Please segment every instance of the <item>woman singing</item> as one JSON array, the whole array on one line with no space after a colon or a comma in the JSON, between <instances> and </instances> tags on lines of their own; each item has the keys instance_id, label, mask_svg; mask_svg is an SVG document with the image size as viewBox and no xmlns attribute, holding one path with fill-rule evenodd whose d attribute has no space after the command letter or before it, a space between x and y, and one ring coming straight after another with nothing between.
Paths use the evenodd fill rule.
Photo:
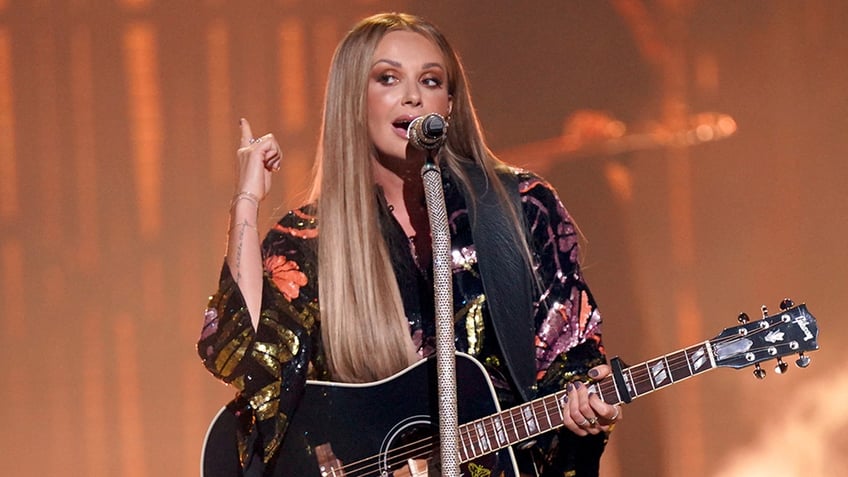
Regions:
<instances>
[{"instance_id":1,"label":"woman singing","mask_svg":"<svg viewBox=\"0 0 848 477\"><path fill-rule=\"evenodd\" d=\"M533 173L505 166L485 145L459 58L436 27L418 17L404 14L381 14L364 19L349 32L335 51L328 79L314 181L309 203L284 215L261 242L257 225L258 209L270 189L272 174L286 165L281 147L272 134L256 136L247 120L241 120L237 186L231 205L227 252L218 289L210 301L198 347L199 355L212 374L239 390L229 408L238 418L237 446L244 475L285 475L286 457L279 455L303 398L307 380L366 383L389 378L435 353L432 246L421 172L427 153L410 146L406 130L413 119L435 112L447 119L447 138L434 158L440 167L450 228L456 350L474 357L485 369L503 409L561 389L568 391L561 410L563 426L514 451L517 464L490 469L492 475L533 475L596 475L610 428L621 412L587 391L586 382L609 374L601 341L600 316L579 267L577 230L552 187ZM526 316L506 317L492 312L480 265L487 257L477 251L484 237L473 237L477 220L492 220L472 211L476 200L484 193L494 194L503 212L497 221L496 248L519 257L527 276L532 306ZM529 388L512 372L515 349L524 350L531 367ZM496 333L512 319L528 336Z\"/></svg>"}]
</instances>

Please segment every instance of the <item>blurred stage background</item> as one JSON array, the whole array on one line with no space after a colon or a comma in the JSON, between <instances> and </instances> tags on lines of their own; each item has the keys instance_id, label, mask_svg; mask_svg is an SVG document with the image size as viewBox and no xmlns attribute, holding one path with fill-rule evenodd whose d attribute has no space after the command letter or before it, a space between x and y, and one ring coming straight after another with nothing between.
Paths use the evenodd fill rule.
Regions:
<instances>
[{"instance_id":1,"label":"blurred stage background","mask_svg":"<svg viewBox=\"0 0 848 477\"><path fill-rule=\"evenodd\" d=\"M196 476L201 445L210 418L233 393L204 372L194 351L207 295L213 291L224 251L238 116L249 117L255 132L275 131L284 146L287 163L261 213L266 226L303 197L314 151L326 70L335 44L355 21L372 12L394 10L423 14L443 28L465 59L477 106L492 146L513 162L531 167L552 180L586 237L585 272L603 311L607 351L636 363L715 336L744 310L756 318L763 303L773 311L785 295L806 303L819 320L821 349L807 370L790 369L789 374L756 381L749 371L719 370L640 399L624 409L625 421L616 429L603 462L603 476L831 476L848 469L848 376L839 353L848 330L839 310L847 309L848 218L848 37L844 33L848 3L841 1L632 0L507 2L389 1L314 2L303 0L0 0L0 402L0 474L12 476Z\"/></svg>"}]
</instances>

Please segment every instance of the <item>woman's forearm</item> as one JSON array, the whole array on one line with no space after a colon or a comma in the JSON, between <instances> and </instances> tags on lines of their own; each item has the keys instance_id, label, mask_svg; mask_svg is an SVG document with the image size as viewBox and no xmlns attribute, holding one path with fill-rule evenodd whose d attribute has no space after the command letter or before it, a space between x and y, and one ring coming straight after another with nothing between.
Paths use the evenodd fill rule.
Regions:
<instances>
[{"instance_id":1,"label":"woman's forearm","mask_svg":"<svg viewBox=\"0 0 848 477\"><path fill-rule=\"evenodd\" d=\"M259 236L257 227L258 201L248 196L237 195L231 208L226 260L232 276L238 285L247 306L253 327L257 328L259 321L263 280L263 271Z\"/></svg>"}]
</instances>

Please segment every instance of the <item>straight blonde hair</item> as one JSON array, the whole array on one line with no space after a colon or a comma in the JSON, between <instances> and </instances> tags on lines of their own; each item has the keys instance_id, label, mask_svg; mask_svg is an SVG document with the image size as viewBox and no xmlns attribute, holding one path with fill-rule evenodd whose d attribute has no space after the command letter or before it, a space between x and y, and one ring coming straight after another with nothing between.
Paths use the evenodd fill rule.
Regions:
<instances>
[{"instance_id":1,"label":"straight blonde hair","mask_svg":"<svg viewBox=\"0 0 848 477\"><path fill-rule=\"evenodd\" d=\"M374 152L367 130L367 86L373 54L379 42L388 32L402 30L420 34L434 43L444 56L452 107L447 141L439 154L439 162L470 191L470 184L461 167L474 163L483 170L494 190L508 204L512 204L500 180L491 180L503 165L486 146L471 100L464 71L457 55L435 26L416 16L393 13L370 16L358 23L346 36L335 51L328 78L320 142L310 199L318 204L319 230L318 261L322 340L333 378L346 382L369 382L387 377L414 362L417 358L387 245L381 232L377 200L371 162ZM518 246L523 247L529 264L530 257L518 211L509 207Z\"/></svg>"}]
</instances>

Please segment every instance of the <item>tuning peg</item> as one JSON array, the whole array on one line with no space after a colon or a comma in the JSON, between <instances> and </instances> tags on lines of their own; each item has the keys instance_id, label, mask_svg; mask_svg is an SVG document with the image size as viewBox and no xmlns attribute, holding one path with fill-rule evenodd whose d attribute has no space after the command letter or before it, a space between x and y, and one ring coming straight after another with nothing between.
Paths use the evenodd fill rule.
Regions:
<instances>
[{"instance_id":1,"label":"tuning peg","mask_svg":"<svg viewBox=\"0 0 848 477\"><path fill-rule=\"evenodd\" d=\"M766 371L762 369L759 363L757 363L753 372L754 376L758 379L764 379L766 375Z\"/></svg>"},{"instance_id":2,"label":"tuning peg","mask_svg":"<svg viewBox=\"0 0 848 477\"><path fill-rule=\"evenodd\" d=\"M768 309L766 305L762 305L761 307L762 315L763 318L767 318L769 316Z\"/></svg>"},{"instance_id":3,"label":"tuning peg","mask_svg":"<svg viewBox=\"0 0 848 477\"><path fill-rule=\"evenodd\" d=\"M749 316L745 313L743 312L739 314L737 319L741 324L745 324L749 322L750 321Z\"/></svg>"},{"instance_id":4,"label":"tuning peg","mask_svg":"<svg viewBox=\"0 0 848 477\"><path fill-rule=\"evenodd\" d=\"M802 352L799 353L799 358L795 361L796 365L800 368L805 368L809 366L811 359Z\"/></svg>"},{"instance_id":5,"label":"tuning peg","mask_svg":"<svg viewBox=\"0 0 848 477\"><path fill-rule=\"evenodd\" d=\"M784 374L788 369L788 364L785 363L782 359L783 358L778 357L777 360L777 364L774 369L777 374Z\"/></svg>"},{"instance_id":6,"label":"tuning peg","mask_svg":"<svg viewBox=\"0 0 848 477\"><path fill-rule=\"evenodd\" d=\"M780 309L782 310L786 310L794 306L794 301L789 298L785 298L781 301L780 305Z\"/></svg>"}]
</instances>

